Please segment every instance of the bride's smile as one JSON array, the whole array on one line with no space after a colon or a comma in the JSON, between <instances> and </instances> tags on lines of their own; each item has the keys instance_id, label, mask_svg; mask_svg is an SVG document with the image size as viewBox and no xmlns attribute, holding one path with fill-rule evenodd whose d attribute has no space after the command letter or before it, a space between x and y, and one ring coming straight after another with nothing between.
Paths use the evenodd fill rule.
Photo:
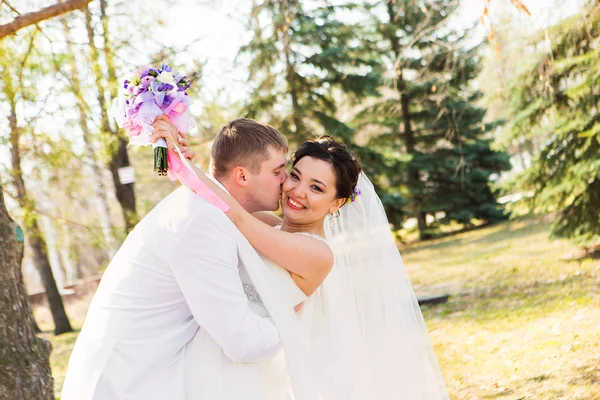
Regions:
<instances>
[{"instance_id":1,"label":"bride's smile","mask_svg":"<svg viewBox=\"0 0 600 400\"><path fill-rule=\"evenodd\" d=\"M292 197L288 197L288 199L287 201L289 206L294 209L299 210L305 209L307 208L297 201L295 201Z\"/></svg>"}]
</instances>

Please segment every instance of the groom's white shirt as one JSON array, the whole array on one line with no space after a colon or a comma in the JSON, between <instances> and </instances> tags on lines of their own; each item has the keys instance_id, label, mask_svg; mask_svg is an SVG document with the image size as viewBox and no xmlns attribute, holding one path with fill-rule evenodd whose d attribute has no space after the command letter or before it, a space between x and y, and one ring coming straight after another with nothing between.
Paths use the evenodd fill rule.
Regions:
<instances>
[{"instance_id":1,"label":"groom's white shirt","mask_svg":"<svg viewBox=\"0 0 600 400\"><path fill-rule=\"evenodd\" d=\"M214 339L228 357L235 361L252 362L271 357L279 346L279 335L273 323L251 312L239 275L238 244L241 236L225 214L186 188L182 186L158 204L132 231L106 270L87 315L86 321L72 353L62 394L61 400L122 400L185 399L185 347L200 326Z\"/></svg>"}]
</instances>

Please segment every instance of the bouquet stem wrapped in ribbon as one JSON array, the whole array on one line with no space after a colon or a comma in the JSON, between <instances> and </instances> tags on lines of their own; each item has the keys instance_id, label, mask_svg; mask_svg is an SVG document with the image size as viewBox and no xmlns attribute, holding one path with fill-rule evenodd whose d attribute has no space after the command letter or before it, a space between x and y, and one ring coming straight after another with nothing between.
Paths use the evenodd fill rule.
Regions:
<instances>
[{"instance_id":1,"label":"bouquet stem wrapped in ribbon","mask_svg":"<svg viewBox=\"0 0 600 400\"><path fill-rule=\"evenodd\" d=\"M186 90L190 87L190 82L186 76L176 73L168 65L164 64L160 68L142 67L135 71L133 75L123 83L123 93L112 105L112 113L119 127L127 130L130 140L130 144L139 145L149 145L153 130L152 125L156 118L162 115L167 116L171 123L177 127L179 132L186 133L193 129L194 125L190 115L189 108L191 101ZM153 144L154 152L154 169L161 176L168 176L172 180L179 180L185 185L223 211L228 211L228 206L205 185L198 177L189 163L183 156L175 143L174 147L179 154L179 158L175 157L168 153L166 141L161 138Z\"/></svg>"}]
</instances>

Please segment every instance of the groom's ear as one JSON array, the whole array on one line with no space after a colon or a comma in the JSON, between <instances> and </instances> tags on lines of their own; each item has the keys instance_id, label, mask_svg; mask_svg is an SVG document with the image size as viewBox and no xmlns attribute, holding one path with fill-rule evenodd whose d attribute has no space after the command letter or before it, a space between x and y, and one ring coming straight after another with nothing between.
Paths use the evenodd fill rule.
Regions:
<instances>
[{"instance_id":1,"label":"groom's ear","mask_svg":"<svg viewBox=\"0 0 600 400\"><path fill-rule=\"evenodd\" d=\"M232 177L236 184L237 184L244 187L248 185L248 171L244 168L240 166L233 168L232 175Z\"/></svg>"}]
</instances>

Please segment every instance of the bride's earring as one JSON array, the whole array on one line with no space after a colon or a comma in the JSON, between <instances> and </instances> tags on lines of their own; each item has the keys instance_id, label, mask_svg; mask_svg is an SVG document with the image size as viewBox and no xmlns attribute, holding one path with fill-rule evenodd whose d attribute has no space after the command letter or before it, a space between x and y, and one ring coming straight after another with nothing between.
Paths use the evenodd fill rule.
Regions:
<instances>
[{"instance_id":1,"label":"bride's earring","mask_svg":"<svg viewBox=\"0 0 600 400\"><path fill-rule=\"evenodd\" d=\"M335 228L335 218L339 217L340 216L340 212L339 209L334 212L335 213L330 213L330 220L329 218L330 227L333 231Z\"/></svg>"}]
</instances>

